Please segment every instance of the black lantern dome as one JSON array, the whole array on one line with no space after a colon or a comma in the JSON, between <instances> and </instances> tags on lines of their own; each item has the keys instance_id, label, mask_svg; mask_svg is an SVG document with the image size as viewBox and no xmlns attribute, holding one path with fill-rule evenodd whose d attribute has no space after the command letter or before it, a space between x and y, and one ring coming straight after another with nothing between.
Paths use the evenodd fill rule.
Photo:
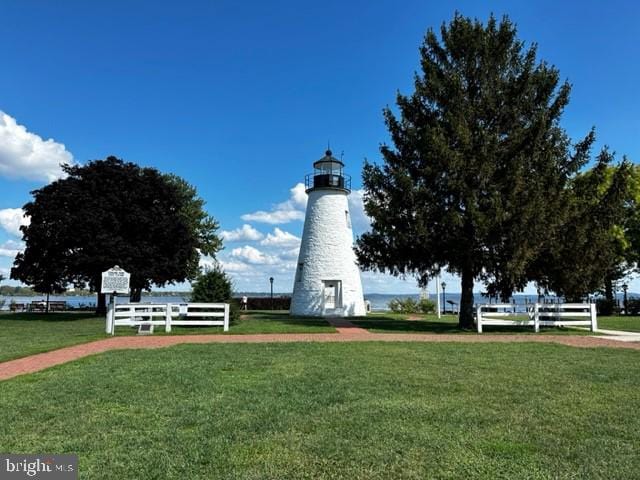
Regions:
<instances>
[{"instance_id":1,"label":"black lantern dome","mask_svg":"<svg viewBox=\"0 0 640 480\"><path fill-rule=\"evenodd\" d=\"M314 173L306 175L305 181L306 193L316 190L337 190L346 192L348 194L351 190L351 176L344 174L344 163L332 156L331 150L327 150L324 157L313 163Z\"/></svg>"}]
</instances>

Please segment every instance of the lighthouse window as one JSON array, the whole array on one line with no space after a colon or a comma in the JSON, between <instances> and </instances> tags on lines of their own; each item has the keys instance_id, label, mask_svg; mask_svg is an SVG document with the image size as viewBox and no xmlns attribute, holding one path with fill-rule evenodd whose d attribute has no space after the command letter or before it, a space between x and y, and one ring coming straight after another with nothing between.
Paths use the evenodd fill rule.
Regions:
<instances>
[{"instance_id":1,"label":"lighthouse window","mask_svg":"<svg viewBox=\"0 0 640 480\"><path fill-rule=\"evenodd\" d=\"M298 263L298 265L296 275L296 282L301 282L302 280L302 275L304 263Z\"/></svg>"},{"instance_id":2,"label":"lighthouse window","mask_svg":"<svg viewBox=\"0 0 640 480\"><path fill-rule=\"evenodd\" d=\"M352 228L349 212L350 211L345 210L345 215L347 228Z\"/></svg>"}]
</instances>

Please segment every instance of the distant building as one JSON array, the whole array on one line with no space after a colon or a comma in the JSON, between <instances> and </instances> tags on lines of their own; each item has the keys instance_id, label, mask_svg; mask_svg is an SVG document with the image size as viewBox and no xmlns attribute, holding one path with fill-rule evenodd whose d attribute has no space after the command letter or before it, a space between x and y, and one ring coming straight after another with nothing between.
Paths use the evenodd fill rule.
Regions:
<instances>
[{"instance_id":1,"label":"distant building","mask_svg":"<svg viewBox=\"0 0 640 480\"><path fill-rule=\"evenodd\" d=\"M304 227L294 282L290 314L295 315L330 317L335 316L343 317L365 315L366 311L360 275L353 246L353 235L347 197L351 191L350 177L344 174L344 163L333 157L331 151L327 150L324 157L314 163L314 173L306 176L305 182L308 199Z\"/></svg>"}]
</instances>

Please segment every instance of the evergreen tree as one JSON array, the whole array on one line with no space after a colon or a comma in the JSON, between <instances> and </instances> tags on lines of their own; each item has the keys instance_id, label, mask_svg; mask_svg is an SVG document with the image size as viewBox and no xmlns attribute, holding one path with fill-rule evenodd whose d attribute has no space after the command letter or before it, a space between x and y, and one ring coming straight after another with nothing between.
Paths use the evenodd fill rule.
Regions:
<instances>
[{"instance_id":1,"label":"evergreen tree","mask_svg":"<svg viewBox=\"0 0 640 480\"><path fill-rule=\"evenodd\" d=\"M633 189L633 166L625 159L618 165L612 165L615 156L605 147L598 156L594 167L582 173L571 181L565 193L566 216L557 237L550 237L545 249L537 261L532 264L530 277L546 290L552 291L570 301L579 301L591 293L602 291L612 307L614 299L613 289L615 282L625 276L633 259L628 233L628 223L637 211Z\"/></svg>"},{"instance_id":2,"label":"evergreen tree","mask_svg":"<svg viewBox=\"0 0 640 480\"><path fill-rule=\"evenodd\" d=\"M363 268L387 271L395 275L416 274L421 284L444 268L461 276L461 298L459 326L470 329L473 324L473 284L476 279L484 280L490 290L504 297L526 285L528 266L540 253L549 234L557 230L564 211L563 192L569 180L586 162L594 134L588 135L572 149L570 141L558 121L569 99L570 85L561 82L558 70L544 62L537 62L535 45L526 48L518 38L515 25L505 17L499 23L492 15L486 24L456 14L451 23L442 25L440 39L433 30L429 30L420 49L422 72L415 75L415 92L409 96L397 94L398 116L389 107L383 112L394 146L382 145L383 165L364 163L365 209L372 219L372 231L358 239L358 257Z\"/></svg>"}]
</instances>

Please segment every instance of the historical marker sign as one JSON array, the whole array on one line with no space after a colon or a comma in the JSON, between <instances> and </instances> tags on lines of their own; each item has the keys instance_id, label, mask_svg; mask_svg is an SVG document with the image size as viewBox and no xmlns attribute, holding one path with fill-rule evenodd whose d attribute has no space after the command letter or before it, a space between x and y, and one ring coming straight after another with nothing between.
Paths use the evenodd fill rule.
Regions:
<instances>
[{"instance_id":1,"label":"historical marker sign","mask_svg":"<svg viewBox=\"0 0 640 480\"><path fill-rule=\"evenodd\" d=\"M121 293L128 294L130 286L130 274L116 265L116 266L102 273L102 278L101 293Z\"/></svg>"}]
</instances>

